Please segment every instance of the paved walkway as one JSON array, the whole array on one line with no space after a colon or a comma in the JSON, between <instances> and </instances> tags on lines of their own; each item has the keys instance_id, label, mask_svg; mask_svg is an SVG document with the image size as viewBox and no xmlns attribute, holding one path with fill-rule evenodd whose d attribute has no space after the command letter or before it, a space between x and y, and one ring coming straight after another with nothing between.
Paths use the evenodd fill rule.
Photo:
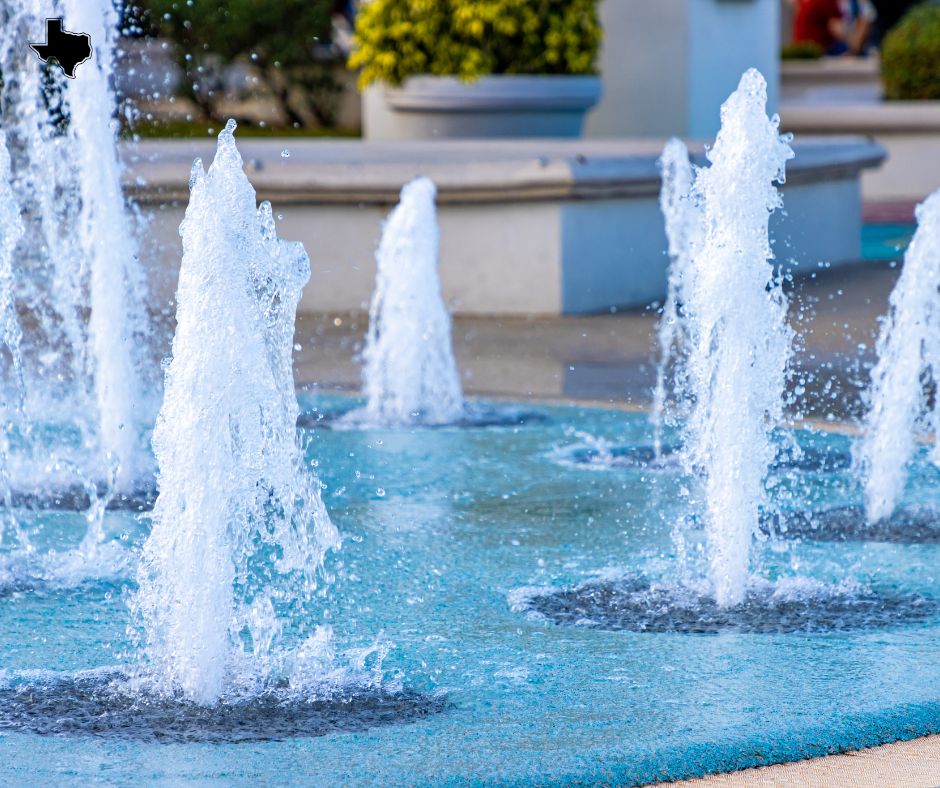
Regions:
<instances>
[{"instance_id":1,"label":"paved walkway","mask_svg":"<svg viewBox=\"0 0 940 788\"><path fill-rule=\"evenodd\" d=\"M659 788L798 788L890 788L935 788L940 785L940 735L922 738L844 754L711 776L702 779L659 784Z\"/></svg>"},{"instance_id":2,"label":"paved walkway","mask_svg":"<svg viewBox=\"0 0 940 788\"><path fill-rule=\"evenodd\" d=\"M454 324L454 348L467 393L503 397L595 400L647 405L655 377L655 344L656 316L652 309L600 316L540 319L510 318L460 318ZM852 418L860 413L859 391L868 381L867 366L871 361L878 317L886 311L888 297L898 271L880 263L821 273L816 279L805 279L796 285L792 298L794 323L805 335L805 345L796 355L797 367L804 371L806 415L815 418ZM360 371L356 359L368 322L364 314L301 315L296 335L299 345L297 383L349 390L358 390Z\"/></svg>"}]
</instances>

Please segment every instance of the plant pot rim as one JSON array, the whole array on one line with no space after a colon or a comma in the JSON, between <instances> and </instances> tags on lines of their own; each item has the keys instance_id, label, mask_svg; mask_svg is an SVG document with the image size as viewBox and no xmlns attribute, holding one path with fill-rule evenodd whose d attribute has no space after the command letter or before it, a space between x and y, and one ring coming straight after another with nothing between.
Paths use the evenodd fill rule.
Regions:
<instances>
[{"instance_id":1,"label":"plant pot rim","mask_svg":"<svg viewBox=\"0 0 940 788\"><path fill-rule=\"evenodd\" d=\"M484 76L473 82L466 82L454 76L441 76L425 75L410 77L400 86L384 86L384 96L387 103L393 110L400 112L495 112L509 110L518 112L557 111L586 111L598 102L602 94L601 79L595 75L556 75L552 74L530 75L505 74Z\"/></svg>"}]
</instances>

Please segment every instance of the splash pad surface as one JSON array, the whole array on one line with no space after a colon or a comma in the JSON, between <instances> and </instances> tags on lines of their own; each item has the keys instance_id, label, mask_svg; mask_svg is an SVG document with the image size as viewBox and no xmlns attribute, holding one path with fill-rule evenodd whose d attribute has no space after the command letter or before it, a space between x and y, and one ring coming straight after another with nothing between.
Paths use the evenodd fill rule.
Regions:
<instances>
[{"instance_id":1,"label":"splash pad surface","mask_svg":"<svg viewBox=\"0 0 940 788\"><path fill-rule=\"evenodd\" d=\"M940 626L936 543L812 539L805 530L759 542L758 600L774 589L809 607L822 597L816 630L707 632L610 630L577 620L559 623L526 607L527 594L637 578L666 590L678 584L671 532L687 507L676 493L686 481L675 465L604 464L604 449L649 446L651 436L645 415L591 408L526 406L523 425L374 431L308 429L331 516L345 537L343 549L329 560L335 579L324 602L341 653L368 649L377 639L392 645L380 668L387 684L432 701L426 713L381 719L374 725L313 725L302 735L281 716L269 736L227 737L224 714L207 740L156 741L120 730L85 731L0 718L0 780L128 781L151 778L204 782L249 780L297 784L351 782L569 781L635 783L792 759L940 731ZM100 579L35 582L28 591L11 584L1 598L0 703L25 682L81 686L90 671L111 671L128 648L126 603L132 575L118 555ZM787 511L838 511L861 504L861 492L842 462L788 463L775 472L775 496ZM871 614L871 598L926 602L890 625L840 618L840 627L826 628L821 588ZM25 519L38 549L75 547L84 530L83 515L43 509ZM920 452L902 505L940 512L937 474ZM118 553L138 547L148 528L127 511L112 511L104 522ZM841 435L797 434L813 456L844 457L850 441ZM353 406L346 398L302 397L304 412L338 413ZM686 538L693 565L699 531L693 517ZM571 462L588 448L591 463ZM5 555L10 573L24 567Z\"/></svg>"}]
</instances>

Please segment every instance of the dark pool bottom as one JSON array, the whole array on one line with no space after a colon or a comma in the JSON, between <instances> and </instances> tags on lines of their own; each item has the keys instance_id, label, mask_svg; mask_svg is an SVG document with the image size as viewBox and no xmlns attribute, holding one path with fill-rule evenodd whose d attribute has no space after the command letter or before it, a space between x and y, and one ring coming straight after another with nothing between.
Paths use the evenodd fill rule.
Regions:
<instances>
[{"instance_id":1,"label":"dark pool bottom","mask_svg":"<svg viewBox=\"0 0 940 788\"><path fill-rule=\"evenodd\" d=\"M767 518L761 526L764 532L777 538L793 538L824 542L882 542L904 544L940 544L940 512L935 508L926 506L901 508L889 517L876 523L868 523L864 509L855 505L816 511L787 512Z\"/></svg>"},{"instance_id":2,"label":"dark pool bottom","mask_svg":"<svg viewBox=\"0 0 940 788\"><path fill-rule=\"evenodd\" d=\"M562 454L567 461L576 465L616 469L680 470L681 466L679 455L681 446L669 444L662 446L658 453L651 445L619 445L601 449L593 447L576 447ZM833 473L851 468L851 457L849 453L830 449L820 449L812 447L804 447L797 452L787 449L781 450L771 466L771 471L778 472L797 471L811 473Z\"/></svg>"},{"instance_id":3,"label":"dark pool bottom","mask_svg":"<svg viewBox=\"0 0 940 788\"><path fill-rule=\"evenodd\" d=\"M382 726L410 723L444 711L450 706L445 698L406 690L397 691L367 686L332 691L329 696L305 701L276 692L208 707L189 702L129 692L123 673L95 673L17 681L0 686L0 730L13 730L45 735L85 736L168 743L191 742L228 743L271 741L322 736L333 733L362 731Z\"/></svg>"},{"instance_id":4,"label":"dark pool bottom","mask_svg":"<svg viewBox=\"0 0 940 788\"><path fill-rule=\"evenodd\" d=\"M867 591L847 591L827 587L782 593L770 587L749 590L743 604L722 608L711 597L680 586L655 586L643 577L633 576L611 581L588 582L577 587L534 592L521 599L517 607L543 616L556 624L606 630L661 633L714 634L726 632L766 634L781 634L839 632L896 627L932 619L940 613L940 602L917 594L896 594Z\"/></svg>"},{"instance_id":5,"label":"dark pool bottom","mask_svg":"<svg viewBox=\"0 0 940 788\"><path fill-rule=\"evenodd\" d=\"M10 497L11 508L38 510L49 510L82 512L89 509L93 503L88 488L80 485L72 485L56 489L32 490L14 490ZM141 512L152 510L157 496L157 488L154 480L140 483L133 491L114 494L108 501L106 507L107 511L118 511ZM104 496L105 490L100 486L96 494Z\"/></svg>"},{"instance_id":6,"label":"dark pool bottom","mask_svg":"<svg viewBox=\"0 0 940 788\"><path fill-rule=\"evenodd\" d=\"M463 429L505 427L520 427L545 424L550 420L547 414L533 411L529 411L512 406L486 406L474 403L466 406L464 414L459 420L442 424L422 425L417 423L416 428L425 429L443 429L454 428ZM306 411L298 417L297 425L303 429L357 429L356 422L344 423L343 419L354 412L348 408L328 409ZM366 429L371 428L365 424Z\"/></svg>"}]
</instances>

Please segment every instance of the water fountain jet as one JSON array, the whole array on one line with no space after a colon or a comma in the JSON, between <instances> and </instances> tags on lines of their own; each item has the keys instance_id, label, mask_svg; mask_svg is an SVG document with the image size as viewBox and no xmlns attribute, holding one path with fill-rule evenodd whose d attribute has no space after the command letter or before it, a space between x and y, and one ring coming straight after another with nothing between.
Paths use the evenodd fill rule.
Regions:
<instances>
[{"instance_id":1,"label":"water fountain jet","mask_svg":"<svg viewBox=\"0 0 940 788\"><path fill-rule=\"evenodd\" d=\"M685 287L686 307L695 329L687 366L693 402L686 430L686 463L689 469L700 469L704 477L705 518L709 557L709 577L719 606L732 606L743 602L748 581L751 540L757 532L761 507L766 503L764 481L776 451L770 435L783 415L783 397L792 338L787 319L787 301L773 272L768 219L783 202L773 182L783 183L786 161L794 156L787 139L779 134L779 120L766 115L767 90L763 77L753 68L744 74L739 85L721 109L722 126L713 148L706 153L711 165L698 171L694 189L703 206L704 237Z\"/></svg>"},{"instance_id":2,"label":"water fountain jet","mask_svg":"<svg viewBox=\"0 0 940 788\"><path fill-rule=\"evenodd\" d=\"M153 436L160 491L152 515L152 531L143 548L134 607L146 636L146 670L164 694L180 693L199 704L210 704L235 687L284 679L305 680L291 673L291 662L302 648L325 653L328 648L327 630L308 627L311 602L326 551L339 547L339 537L322 504L318 482L306 464L294 425L299 411L293 386L292 356L295 309L309 274L309 260L301 245L278 240L269 203L256 207L255 193L244 172L234 138L234 120L220 134L215 159L207 173L197 159L192 172L190 202L180 229L184 251L177 296L177 326L165 382L165 395Z\"/></svg>"},{"instance_id":3,"label":"water fountain jet","mask_svg":"<svg viewBox=\"0 0 940 788\"><path fill-rule=\"evenodd\" d=\"M363 357L363 389L367 402L362 409L349 415L349 421L377 426L438 425L458 422L465 414L459 375L452 350L450 317L442 297L438 269L439 234L435 207L436 187L429 178L417 178L403 187L398 205L388 217L376 256L377 271L376 284L369 311L369 326Z\"/></svg>"},{"instance_id":4,"label":"water fountain jet","mask_svg":"<svg viewBox=\"0 0 940 788\"><path fill-rule=\"evenodd\" d=\"M0 493L3 505L3 518L0 539L1 543L9 531L18 531L16 518L12 515L13 491L9 476L9 457L11 450L11 440L18 424L22 421L25 404L25 390L20 350L21 332L15 296L14 255L24 230L18 207L11 186L12 174L6 134L0 129L0 342L2 354L3 384L2 398L3 406L0 412L3 422L0 432Z\"/></svg>"},{"instance_id":5,"label":"water fountain jet","mask_svg":"<svg viewBox=\"0 0 940 788\"><path fill-rule=\"evenodd\" d=\"M110 85L117 32L117 13L110 0L65 0L60 6L34 0L14 3L0 0L5 32L0 41L0 69L6 77L0 98L12 162L11 171L14 198L26 228L15 254L15 298L20 321L24 326L22 348L25 413L16 423L21 437L34 426L76 429L81 433L66 446L20 442L10 468L19 499L58 500L94 482L100 495L131 494L152 486L153 468L140 434L152 419L150 396L138 356L150 333L144 307L146 286L135 243L136 227L121 190L121 167L117 155L116 101ZM94 56L68 81L56 66L41 66L26 43L36 37L54 11L67 15L68 25L89 31L94 43ZM65 476L49 469L68 467Z\"/></svg>"},{"instance_id":6,"label":"water fountain jet","mask_svg":"<svg viewBox=\"0 0 940 788\"><path fill-rule=\"evenodd\" d=\"M934 436L935 443L932 454L935 465L940 462L940 397L935 392L932 408L928 405L927 386L940 384L940 190L927 198L916 210L918 228L906 253L902 271L890 298L889 314L883 323L876 347L878 359L872 371L869 404L862 437L856 447L856 466L863 481L868 523L873 524L891 517L902 497L908 475L907 466L914 453L918 429Z\"/></svg>"},{"instance_id":7,"label":"water fountain jet","mask_svg":"<svg viewBox=\"0 0 940 788\"><path fill-rule=\"evenodd\" d=\"M119 17L112 0L64 0L64 10L71 26L88 34L94 43L94 59L83 66L80 76L69 82L69 144L74 148L79 177L81 207L78 222L81 253L89 272L89 341L94 361L94 386L101 446L116 464L115 491L131 492L152 473L152 466L140 437L140 424L147 421L148 414L140 411L146 401L137 344L146 341L148 333L143 305L144 284L139 265L135 233L123 196L117 148L116 98L111 87Z\"/></svg>"},{"instance_id":8,"label":"water fountain jet","mask_svg":"<svg viewBox=\"0 0 940 788\"><path fill-rule=\"evenodd\" d=\"M672 424L688 414L689 403L688 381L685 366L693 334L689 316L685 315L686 288L696 249L701 245L702 214L692 192L694 173L686 144L675 138L668 141L659 160L662 181L660 205L665 224L669 262L667 292L657 329L657 344L659 353L651 414L654 436L654 450L658 458L662 452L662 432L665 425ZM666 413L670 397L674 404L675 416ZM671 384L667 389L667 380L671 371Z\"/></svg>"}]
</instances>

